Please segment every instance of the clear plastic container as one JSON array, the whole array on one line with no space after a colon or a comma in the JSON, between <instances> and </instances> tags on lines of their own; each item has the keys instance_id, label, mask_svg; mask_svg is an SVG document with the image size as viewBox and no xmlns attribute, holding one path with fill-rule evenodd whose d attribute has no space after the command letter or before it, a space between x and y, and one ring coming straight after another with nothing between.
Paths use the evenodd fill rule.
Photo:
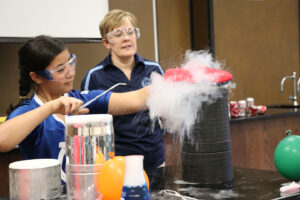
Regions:
<instances>
[{"instance_id":1,"label":"clear plastic container","mask_svg":"<svg viewBox=\"0 0 300 200\"><path fill-rule=\"evenodd\" d=\"M100 193L97 189L97 183L104 161L110 158L109 156L109 152L114 152L114 136L112 116L108 114L98 114L94 115L79 115L66 117L65 121L66 159L67 192L68 200L78 199L93 200L100 198Z\"/></svg>"},{"instance_id":2,"label":"clear plastic container","mask_svg":"<svg viewBox=\"0 0 300 200\"><path fill-rule=\"evenodd\" d=\"M109 152L114 152L114 136L112 115L106 114L96 114L94 115L82 115L70 116L66 117L65 121L66 131L65 129L66 149L66 156L67 164L95 164L96 158L99 154L100 151L106 160L110 158L109 156Z\"/></svg>"},{"instance_id":3,"label":"clear plastic container","mask_svg":"<svg viewBox=\"0 0 300 200\"><path fill-rule=\"evenodd\" d=\"M99 178L103 164L81 165L66 164L67 188L67 192L68 200L78 200L82 199L87 200L95 200L100 198L100 191L98 191L97 186Z\"/></svg>"}]
</instances>

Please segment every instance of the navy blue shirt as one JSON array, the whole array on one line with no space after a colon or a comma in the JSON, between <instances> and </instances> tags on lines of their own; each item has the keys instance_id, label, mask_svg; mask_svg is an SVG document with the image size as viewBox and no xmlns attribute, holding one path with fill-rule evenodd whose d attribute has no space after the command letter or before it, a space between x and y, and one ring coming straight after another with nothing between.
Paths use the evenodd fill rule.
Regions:
<instances>
[{"instance_id":1,"label":"navy blue shirt","mask_svg":"<svg viewBox=\"0 0 300 200\"><path fill-rule=\"evenodd\" d=\"M164 162L163 130L159 126L157 122L153 124L153 123L150 119L148 111L141 111L133 114L118 116L114 116L115 148L116 155L126 156L127 155L144 155L144 166L145 170L156 168ZM135 65L132 71L130 81L120 69L113 65L110 54L101 62L96 66L88 71L85 77L82 81L81 86L81 90L90 90L101 89L105 90L117 83L126 83L126 86L119 86L113 89L114 92L125 92L137 90L151 84L151 80L150 76L153 71L163 75L163 71L158 63L146 60L137 54L135 54Z\"/></svg>"}]
</instances>

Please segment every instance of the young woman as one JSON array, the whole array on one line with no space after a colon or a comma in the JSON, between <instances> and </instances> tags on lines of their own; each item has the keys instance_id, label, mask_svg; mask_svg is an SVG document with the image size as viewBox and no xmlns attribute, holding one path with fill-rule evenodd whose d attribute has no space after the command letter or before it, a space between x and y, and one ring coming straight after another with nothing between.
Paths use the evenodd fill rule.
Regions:
<instances>
[{"instance_id":1,"label":"young woman","mask_svg":"<svg viewBox=\"0 0 300 200\"><path fill-rule=\"evenodd\" d=\"M100 23L100 30L104 46L110 51L109 55L95 67L89 70L81 85L82 90L106 89L119 82L127 83L127 85L115 88L113 91L118 92L126 92L143 88L151 83L151 73L155 72L163 75L163 71L159 64L155 62L147 60L137 54L137 40L140 35L140 31L137 27L137 22L136 18L132 13L118 9L116 9L109 12ZM148 175L151 176L151 171L162 165L164 161L163 131L157 123L153 124L149 117L148 111L144 110L133 114L114 117L115 148L116 155L144 155L144 167Z\"/></svg>"},{"instance_id":2,"label":"young woman","mask_svg":"<svg viewBox=\"0 0 300 200\"><path fill-rule=\"evenodd\" d=\"M109 92L99 98L85 109L77 110L81 105L97 96L104 91L98 90L87 92L80 92L72 89L76 66L76 55L70 54L64 43L59 40L46 36L39 36L27 41L19 51L19 70L20 74L19 83L20 104L11 109L7 121L0 125L0 152L5 152L10 150L19 144L19 147L24 159L45 158L53 158L57 159L61 150L63 150L65 141L64 134L65 129L64 122L64 115L90 113L109 113L115 115L121 115L136 112L143 109L148 95L147 88L135 91L124 93L113 93ZM26 97L33 91L33 95L29 98Z\"/></svg>"}]
</instances>

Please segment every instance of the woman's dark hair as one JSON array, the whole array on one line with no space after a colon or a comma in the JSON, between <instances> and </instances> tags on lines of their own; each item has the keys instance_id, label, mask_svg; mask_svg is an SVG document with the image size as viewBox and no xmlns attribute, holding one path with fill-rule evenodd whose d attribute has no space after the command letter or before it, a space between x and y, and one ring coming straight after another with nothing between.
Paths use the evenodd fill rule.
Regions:
<instances>
[{"instance_id":1,"label":"woman's dark hair","mask_svg":"<svg viewBox=\"0 0 300 200\"><path fill-rule=\"evenodd\" d=\"M10 106L7 112L9 114L25 100L28 99L27 96L30 91L35 89L36 85L29 75L30 72L34 72L43 71L52 61L56 56L66 49L65 44L61 41L57 39L47 36L41 35L27 41L18 51L19 61L18 67L20 76L19 79L19 88L20 102L15 106L10 105Z\"/></svg>"}]
</instances>

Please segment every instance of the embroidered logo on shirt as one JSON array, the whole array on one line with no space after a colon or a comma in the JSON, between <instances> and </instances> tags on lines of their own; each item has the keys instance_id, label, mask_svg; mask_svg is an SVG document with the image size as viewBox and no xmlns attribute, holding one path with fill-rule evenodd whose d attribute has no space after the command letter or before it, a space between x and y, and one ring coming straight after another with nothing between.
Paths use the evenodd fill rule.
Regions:
<instances>
[{"instance_id":1,"label":"embroidered logo on shirt","mask_svg":"<svg viewBox=\"0 0 300 200\"><path fill-rule=\"evenodd\" d=\"M82 94L88 94L89 92L89 90L85 90L80 92Z\"/></svg>"},{"instance_id":2,"label":"embroidered logo on shirt","mask_svg":"<svg viewBox=\"0 0 300 200\"><path fill-rule=\"evenodd\" d=\"M141 81L141 85L144 87L145 87L151 84L152 80L150 79L152 78L146 77Z\"/></svg>"}]
</instances>

